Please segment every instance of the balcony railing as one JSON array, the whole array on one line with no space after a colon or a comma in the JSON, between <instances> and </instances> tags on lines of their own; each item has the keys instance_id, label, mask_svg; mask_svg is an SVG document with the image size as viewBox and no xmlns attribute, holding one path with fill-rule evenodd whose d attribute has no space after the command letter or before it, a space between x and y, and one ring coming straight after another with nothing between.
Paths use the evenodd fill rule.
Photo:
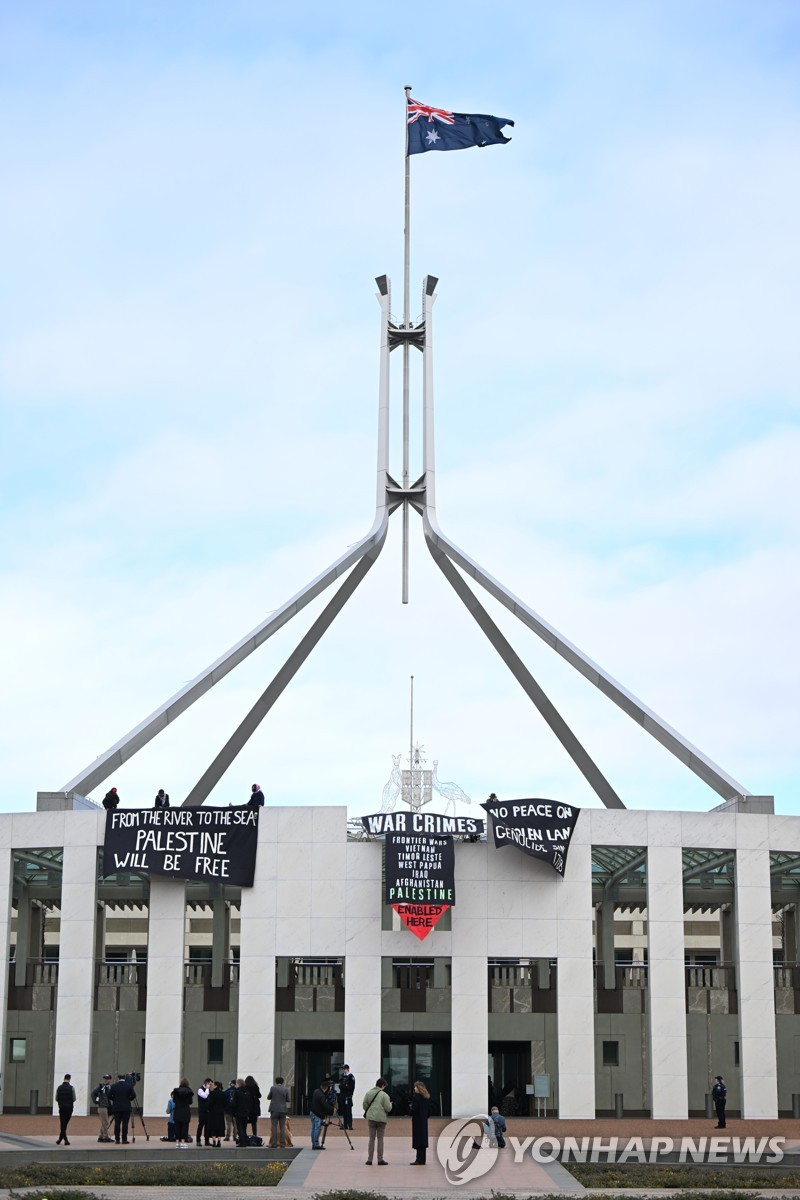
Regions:
<instances>
[{"instance_id":1,"label":"balcony railing","mask_svg":"<svg viewBox=\"0 0 800 1200\"><path fill-rule=\"evenodd\" d=\"M38 959L29 959L26 965L25 980L23 986L27 987L34 986L45 986L56 987L58 983L58 977L59 965L57 961L50 961ZM11 986L16 986L16 963L13 959L9 964L9 981Z\"/></svg>"},{"instance_id":2,"label":"balcony railing","mask_svg":"<svg viewBox=\"0 0 800 1200\"><path fill-rule=\"evenodd\" d=\"M686 983L688 988L715 989L736 989L736 978L735 967L730 964L720 964L698 965L686 964Z\"/></svg>"},{"instance_id":3,"label":"balcony railing","mask_svg":"<svg viewBox=\"0 0 800 1200\"><path fill-rule=\"evenodd\" d=\"M294 982L296 986L310 987L329 986L342 986L342 977L343 971L341 962L311 962L297 961L292 964L294 971Z\"/></svg>"},{"instance_id":4,"label":"balcony railing","mask_svg":"<svg viewBox=\"0 0 800 1200\"><path fill-rule=\"evenodd\" d=\"M190 987L199 987L212 986L212 962L208 960L199 961L187 960L184 964L184 985ZM239 979L239 961L226 961L223 965L223 987L227 984L234 986L238 985Z\"/></svg>"},{"instance_id":5,"label":"balcony railing","mask_svg":"<svg viewBox=\"0 0 800 1200\"><path fill-rule=\"evenodd\" d=\"M103 986L137 986L141 983L146 982L146 962L141 960L134 962L129 961L119 962L99 962L98 967L98 985Z\"/></svg>"}]
</instances>

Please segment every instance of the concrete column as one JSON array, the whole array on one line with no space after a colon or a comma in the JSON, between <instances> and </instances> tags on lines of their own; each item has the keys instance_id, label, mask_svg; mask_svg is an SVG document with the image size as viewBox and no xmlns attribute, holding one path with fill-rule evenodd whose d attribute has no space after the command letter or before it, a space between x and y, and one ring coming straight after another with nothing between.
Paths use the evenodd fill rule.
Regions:
<instances>
[{"instance_id":1,"label":"concrete column","mask_svg":"<svg viewBox=\"0 0 800 1200\"><path fill-rule=\"evenodd\" d=\"M725 906L720 911L720 948L721 962L728 965L735 964L737 959L736 942L736 923L733 912L730 906Z\"/></svg>"},{"instance_id":2,"label":"concrete column","mask_svg":"<svg viewBox=\"0 0 800 1200\"><path fill-rule=\"evenodd\" d=\"M45 956L45 945L44 934L46 911L41 902L35 901L30 904L29 933L28 942L30 959L42 961Z\"/></svg>"},{"instance_id":3,"label":"concrete column","mask_svg":"<svg viewBox=\"0 0 800 1200\"><path fill-rule=\"evenodd\" d=\"M434 958L433 975L433 986L436 988L445 988L450 985L449 970L448 972L449 962L446 958L438 956Z\"/></svg>"},{"instance_id":4,"label":"concrete column","mask_svg":"<svg viewBox=\"0 0 800 1200\"><path fill-rule=\"evenodd\" d=\"M381 1070L381 1001L382 997L381 976L382 967L380 954L348 954L345 963L345 986L344 1039L346 1062L360 1064L359 1088L363 1085L362 1095L374 1082ZM355 1116L362 1115L357 1102L355 1110Z\"/></svg>"},{"instance_id":5,"label":"concrete column","mask_svg":"<svg viewBox=\"0 0 800 1200\"><path fill-rule=\"evenodd\" d=\"M9 973L8 968L12 911L13 860L11 850L3 846L0 850L0 1077L5 1076L7 1047L7 1013ZM2 1113L3 1092L0 1090L0 1113Z\"/></svg>"},{"instance_id":6,"label":"concrete column","mask_svg":"<svg viewBox=\"0 0 800 1200\"><path fill-rule=\"evenodd\" d=\"M599 908L597 916L598 928L598 958L602 963L602 987L607 990L613 990L616 986L615 960L614 925L614 901L609 894L605 892L603 901Z\"/></svg>"},{"instance_id":7,"label":"concrete column","mask_svg":"<svg viewBox=\"0 0 800 1200\"><path fill-rule=\"evenodd\" d=\"M17 912L16 943L14 982L16 987L24 987L26 982L30 945L30 930L31 904L29 894L29 888L27 882L21 882L19 890Z\"/></svg>"},{"instance_id":8,"label":"concrete column","mask_svg":"<svg viewBox=\"0 0 800 1200\"><path fill-rule=\"evenodd\" d=\"M558 957L557 970L558 1053L558 1114L560 1119L595 1119L595 1053L592 948L591 846L577 841L589 832L578 823L570 846L566 877L562 881L556 880Z\"/></svg>"},{"instance_id":9,"label":"concrete column","mask_svg":"<svg viewBox=\"0 0 800 1200\"><path fill-rule=\"evenodd\" d=\"M105 957L106 912L105 905L98 901L96 907L95 930L95 944L94 951L95 961L99 963L103 962Z\"/></svg>"},{"instance_id":10,"label":"concrete column","mask_svg":"<svg viewBox=\"0 0 800 1200\"><path fill-rule=\"evenodd\" d=\"M211 987L222 987L225 981L226 965L230 955L230 908L224 898L222 885L213 885L214 891L211 904L212 908L212 954Z\"/></svg>"},{"instance_id":11,"label":"concrete column","mask_svg":"<svg viewBox=\"0 0 800 1200\"><path fill-rule=\"evenodd\" d=\"M95 970L94 962L97 883L97 846L93 843L89 845L70 844L64 845L60 910L61 919L53 1078L55 1088L67 1073L71 1074L76 1096L75 1115L86 1115L90 1106L92 1042Z\"/></svg>"},{"instance_id":12,"label":"concrete column","mask_svg":"<svg viewBox=\"0 0 800 1200\"><path fill-rule=\"evenodd\" d=\"M783 944L784 960L787 965L795 965L798 961L798 919L797 906L793 905L786 908L783 915Z\"/></svg>"},{"instance_id":13,"label":"concrete column","mask_svg":"<svg viewBox=\"0 0 800 1200\"><path fill-rule=\"evenodd\" d=\"M253 888L242 888L240 917L239 1010L235 1075L243 1077L250 1073L256 1078L265 1094L274 1079L276 958L277 898L278 892L277 813L270 809L263 809L259 815L259 838ZM283 891L287 902L292 901L291 889L299 885L292 883ZM299 847L286 848L290 854L298 853Z\"/></svg>"},{"instance_id":14,"label":"concrete column","mask_svg":"<svg viewBox=\"0 0 800 1200\"><path fill-rule=\"evenodd\" d=\"M648 1008L651 1097L651 1115L653 1119L675 1120L688 1118L688 1073L685 987L682 858L680 845L668 846L650 845L647 855L648 968Z\"/></svg>"},{"instance_id":15,"label":"concrete column","mask_svg":"<svg viewBox=\"0 0 800 1200\"><path fill-rule=\"evenodd\" d=\"M771 888L769 850L764 848L737 849L735 869L735 922L738 951L737 972L740 1036L740 1056L742 1099L742 1116L747 1119L776 1119L778 1114L775 1007L773 972Z\"/></svg>"},{"instance_id":16,"label":"concrete column","mask_svg":"<svg viewBox=\"0 0 800 1200\"><path fill-rule=\"evenodd\" d=\"M165 1101L181 1077L183 1058L183 1020L185 929L185 883L152 874L150 882L148 933L147 990L145 1029L145 1061L143 1071L144 1096L143 1109L145 1116L163 1117Z\"/></svg>"},{"instance_id":17,"label":"concrete column","mask_svg":"<svg viewBox=\"0 0 800 1200\"><path fill-rule=\"evenodd\" d=\"M486 1102L487 1075L488 1031L487 981L488 975L488 926L486 921L469 916L459 917L457 904L452 910L452 945L451 978L452 982L451 1065L452 1116L467 1116L484 1111Z\"/></svg>"}]
</instances>

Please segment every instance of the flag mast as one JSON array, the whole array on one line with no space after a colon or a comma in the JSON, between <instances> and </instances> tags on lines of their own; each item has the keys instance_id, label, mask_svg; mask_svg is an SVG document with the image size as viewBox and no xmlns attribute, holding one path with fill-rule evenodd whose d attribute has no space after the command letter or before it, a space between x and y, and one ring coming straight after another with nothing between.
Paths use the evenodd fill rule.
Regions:
<instances>
[{"instance_id":1,"label":"flag mast","mask_svg":"<svg viewBox=\"0 0 800 1200\"><path fill-rule=\"evenodd\" d=\"M403 299L403 326L407 331L410 327L410 159L408 141L408 103L412 89L412 85L405 85L405 177L404 200L404 276ZM409 433L410 425L409 402L409 357L410 347L408 341L403 341L403 374L402 389L403 411L402 421L403 433L403 462L402 485L405 490L409 487ZM403 500L402 522L402 604L408 604L409 532L409 504L407 499Z\"/></svg>"}]
</instances>

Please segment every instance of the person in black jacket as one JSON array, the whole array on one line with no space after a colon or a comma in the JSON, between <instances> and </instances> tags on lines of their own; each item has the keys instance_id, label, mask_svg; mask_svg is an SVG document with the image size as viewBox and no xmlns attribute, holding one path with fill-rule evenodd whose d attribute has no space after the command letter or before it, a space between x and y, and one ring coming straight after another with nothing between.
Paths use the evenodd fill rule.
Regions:
<instances>
[{"instance_id":1,"label":"person in black jacket","mask_svg":"<svg viewBox=\"0 0 800 1200\"><path fill-rule=\"evenodd\" d=\"M264 806L264 796L263 792L258 784L253 784L251 790L251 794L248 800L247 807L251 809L257 809Z\"/></svg>"},{"instance_id":2,"label":"person in black jacket","mask_svg":"<svg viewBox=\"0 0 800 1200\"><path fill-rule=\"evenodd\" d=\"M353 1096L356 1082L355 1077L350 1071L349 1065L345 1064L342 1069L342 1075L339 1083L338 1100L338 1110L342 1123L343 1129L353 1130Z\"/></svg>"},{"instance_id":3,"label":"person in black jacket","mask_svg":"<svg viewBox=\"0 0 800 1200\"><path fill-rule=\"evenodd\" d=\"M136 1098L135 1090L127 1077L123 1074L119 1074L117 1080L109 1090L110 1107L114 1120L114 1138L116 1144L128 1142L128 1129L132 1108L132 1103Z\"/></svg>"},{"instance_id":4,"label":"person in black jacket","mask_svg":"<svg viewBox=\"0 0 800 1200\"><path fill-rule=\"evenodd\" d=\"M717 1075L712 1090L712 1097L718 1122L716 1128L726 1129L726 1117L725 1110L726 1106L727 1088L721 1075Z\"/></svg>"},{"instance_id":5,"label":"person in black jacket","mask_svg":"<svg viewBox=\"0 0 800 1200\"><path fill-rule=\"evenodd\" d=\"M187 1078L182 1078L178 1087L171 1092L174 1105L173 1114L175 1129L176 1145L179 1147L192 1144L189 1132L189 1127L191 1116L191 1105L194 1098L194 1093Z\"/></svg>"},{"instance_id":6,"label":"person in black jacket","mask_svg":"<svg viewBox=\"0 0 800 1200\"><path fill-rule=\"evenodd\" d=\"M426 1086L420 1081L415 1081L413 1089L413 1093L410 1106L412 1129L412 1147L416 1152L416 1159L410 1165L426 1165L426 1153L429 1142L428 1135L428 1123L430 1095Z\"/></svg>"},{"instance_id":7,"label":"person in black jacket","mask_svg":"<svg viewBox=\"0 0 800 1200\"><path fill-rule=\"evenodd\" d=\"M116 809L119 803L120 798L119 798L116 787L112 787L105 796L102 802L103 807L107 810Z\"/></svg>"},{"instance_id":8,"label":"person in black jacket","mask_svg":"<svg viewBox=\"0 0 800 1200\"><path fill-rule=\"evenodd\" d=\"M55 1097L59 1113L60 1125L59 1137L56 1144L70 1145L67 1135L67 1127L72 1115L76 1098L75 1090L71 1083L71 1074L66 1074L63 1081L56 1090Z\"/></svg>"},{"instance_id":9,"label":"person in black jacket","mask_svg":"<svg viewBox=\"0 0 800 1200\"><path fill-rule=\"evenodd\" d=\"M237 1136L236 1141L237 1147L245 1147L249 1145L247 1127L250 1117L250 1094L245 1086L245 1082L242 1078L236 1080L236 1088L231 1101L231 1109L236 1125Z\"/></svg>"},{"instance_id":10,"label":"person in black jacket","mask_svg":"<svg viewBox=\"0 0 800 1200\"><path fill-rule=\"evenodd\" d=\"M207 1131L211 1141L211 1145L217 1148L221 1148L221 1140L225 1133L225 1118L226 1094L220 1081L215 1081L208 1097Z\"/></svg>"},{"instance_id":11,"label":"person in black jacket","mask_svg":"<svg viewBox=\"0 0 800 1200\"><path fill-rule=\"evenodd\" d=\"M334 1112L335 1104L330 1095L330 1084L328 1080L323 1080L319 1087L315 1090L312 1096L310 1107L312 1150L320 1150L324 1149L319 1140L319 1135L323 1124Z\"/></svg>"},{"instance_id":12,"label":"person in black jacket","mask_svg":"<svg viewBox=\"0 0 800 1200\"><path fill-rule=\"evenodd\" d=\"M232 1110L232 1102L235 1094L237 1083L235 1078L230 1081L229 1087L225 1090L225 1141L236 1140L236 1125Z\"/></svg>"},{"instance_id":13,"label":"person in black jacket","mask_svg":"<svg viewBox=\"0 0 800 1200\"><path fill-rule=\"evenodd\" d=\"M209 1131L208 1127L209 1101L213 1082L210 1078L206 1078L198 1089L197 1095L198 1109L198 1119L196 1131L196 1143L198 1147L202 1144L209 1147Z\"/></svg>"},{"instance_id":14,"label":"person in black jacket","mask_svg":"<svg viewBox=\"0 0 800 1200\"><path fill-rule=\"evenodd\" d=\"M170 800L168 795L162 787L157 793L155 797L154 804L154 808L166 808L170 807Z\"/></svg>"},{"instance_id":15,"label":"person in black jacket","mask_svg":"<svg viewBox=\"0 0 800 1200\"><path fill-rule=\"evenodd\" d=\"M245 1077L245 1087L249 1093L250 1101L250 1109L248 1121L254 1137L258 1136L257 1124L258 1118L261 1114L261 1093L258 1085L253 1076L249 1075Z\"/></svg>"}]
</instances>

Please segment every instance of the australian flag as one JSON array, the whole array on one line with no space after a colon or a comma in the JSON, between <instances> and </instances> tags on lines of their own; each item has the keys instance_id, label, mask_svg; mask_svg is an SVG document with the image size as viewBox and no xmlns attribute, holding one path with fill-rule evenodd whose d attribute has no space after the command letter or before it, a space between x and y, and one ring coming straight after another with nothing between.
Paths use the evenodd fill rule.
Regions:
<instances>
[{"instance_id":1,"label":"australian flag","mask_svg":"<svg viewBox=\"0 0 800 1200\"><path fill-rule=\"evenodd\" d=\"M408 155L434 150L445 151L480 146L508 143L511 139L501 133L502 127L515 125L512 120L486 115L456 113L422 104L409 98L407 102L408 122Z\"/></svg>"}]
</instances>

